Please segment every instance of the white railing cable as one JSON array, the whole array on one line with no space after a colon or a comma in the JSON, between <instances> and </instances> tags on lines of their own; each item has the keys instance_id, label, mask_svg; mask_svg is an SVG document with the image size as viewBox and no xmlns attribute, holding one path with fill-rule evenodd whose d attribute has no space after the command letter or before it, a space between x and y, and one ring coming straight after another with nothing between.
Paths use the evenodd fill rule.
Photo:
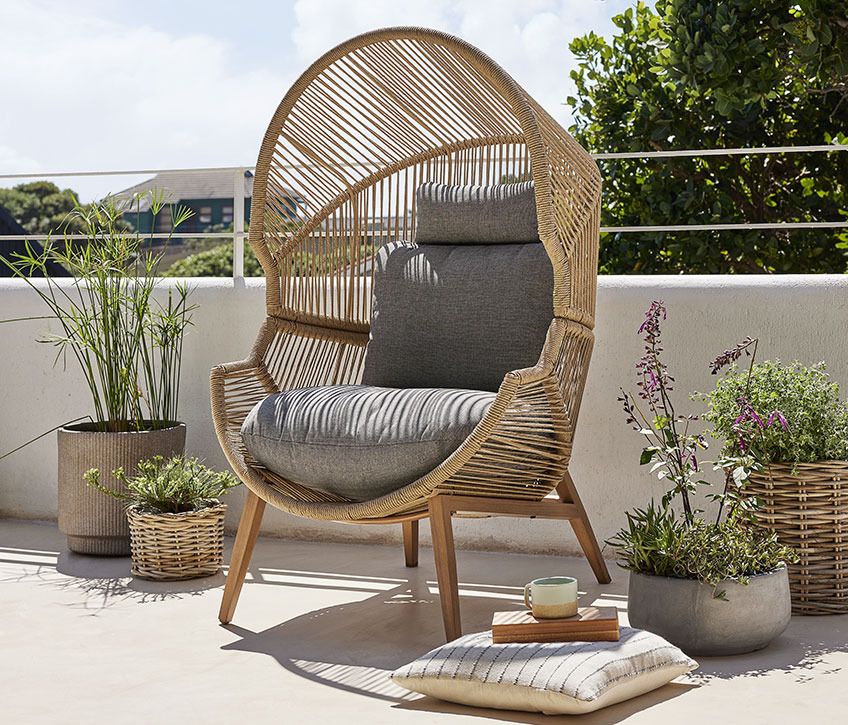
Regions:
<instances>
[{"instance_id":1,"label":"white railing cable","mask_svg":"<svg viewBox=\"0 0 848 725\"><path fill-rule=\"evenodd\" d=\"M709 231L787 229L820 228L848 228L848 221L844 222L786 222L764 223L726 223L704 224L655 225L611 227L601 227L599 231L612 233L623 232L654 232L677 231Z\"/></svg>"},{"instance_id":2,"label":"white railing cable","mask_svg":"<svg viewBox=\"0 0 848 725\"><path fill-rule=\"evenodd\" d=\"M233 279L243 279L244 263L244 173L256 169L252 166L237 167L201 167L170 169L137 169L114 171L61 172L46 172L0 174L0 179L11 179L146 175L166 173L232 172L234 185L233 190L233 233L159 233L143 235L147 238L229 238L233 240ZM590 154L596 160L641 159L684 157L732 156L743 155L836 152L848 150L848 145L841 144L800 146L706 149L662 150L646 152L615 152ZM841 222L786 222L764 223L692 224L601 227L600 231L604 233L671 232L823 228L848 228L848 221ZM51 237L47 235L0 235L0 239L44 241ZM341 164L331 164L340 168L367 167L376 167L378 162L364 160ZM85 235L72 234L62 238L75 239L86 239ZM303 169L307 165L284 165L288 169Z\"/></svg>"},{"instance_id":3,"label":"white railing cable","mask_svg":"<svg viewBox=\"0 0 848 725\"><path fill-rule=\"evenodd\" d=\"M755 147L726 149L676 150L645 152L616 152L591 154L595 160L621 159L638 159L684 157L691 157L747 155L789 153L828 152L843 151L848 150L848 145L834 145L791 146L787 147Z\"/></svg>"},{"instance_id":4,"label":"white railing cable","mask_svg":"<svg viewBox=\"0 0 848 725\"><path fill-rule=\"evenodd\" d=\"M848 145L830 144L832 145L819 145L776 147L760 147L721 149L696 149L647 151L639 152L603 152L590 154L595 160L686 157L791 153L834 152L848 150ZM253 171L255 166L196 167L159 169L139 169L100 171L58 172L34 172L7 174L0 174L0 179L12 179L95 176L122 176L145 175L164 173L191 173ZM360 161L340 164L328 164L333 167L347 168L377 166L379 162L369 161ZM283 164L284 169L300 169L310 167L302 164L290 165Z\"/></svg>"},{"instance_id":5,"label":"white railing cable","mask_svg":"<svg viewBox=\"0 0 848 725\"><path fill-rule=\"evenodd\" d=\"M156 233L148 233L138 234L141 238L146 239L191 238L197 239L216 238L222 238L233 239L235 233L229 232L209 232L175 233L158 232ZM51 235L43 234L37 234L13 235L0 235L0 239L19 240L45 241L49 239L70 240L79 240L88 239L90 235L84 234L55 234Z\"/></svg>"}]
</instances>

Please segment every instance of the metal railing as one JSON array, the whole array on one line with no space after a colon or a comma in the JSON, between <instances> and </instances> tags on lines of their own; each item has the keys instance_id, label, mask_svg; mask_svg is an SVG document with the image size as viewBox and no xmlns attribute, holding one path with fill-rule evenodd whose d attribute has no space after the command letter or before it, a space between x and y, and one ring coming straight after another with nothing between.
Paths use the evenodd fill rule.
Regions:
<instances>
[{"instance_id":1,"label":"metal railing","mask_svg":"<svg viewBox=\"0 0 848 725\"><path fill-rule=\"evenodd\" d=\"M244 173L255 170L254 166L236 167L203 167L168 169L139 169L115 171L103 171L0 174L0 179L17 179L79 177L153 175L161 173L229 172L233 174L233 203L234 209L233 232L154 233L145 235L146 238L227 238L233 240L233 278L237 280L244 278L244 242L246 235L244 228ZM833 152L848 151L848 145L822 145L720 149L694 149L640 152L617 152L591 154L595 160L668 158L679 157L697 158L711 156L728 156L769 154ZM848 228L848 221L833 222L795 222L655 225L601 227L601 233L673 232L784 229L821 228ZM49 235L0 235L0 239L44 241ZM361 162L336 165L344 168L377 166L377 162ZM304 165L288 165L289 169L301 169ZM67 235L70 239L87 237L83 235Z\"/></svg>"}]
</instances>

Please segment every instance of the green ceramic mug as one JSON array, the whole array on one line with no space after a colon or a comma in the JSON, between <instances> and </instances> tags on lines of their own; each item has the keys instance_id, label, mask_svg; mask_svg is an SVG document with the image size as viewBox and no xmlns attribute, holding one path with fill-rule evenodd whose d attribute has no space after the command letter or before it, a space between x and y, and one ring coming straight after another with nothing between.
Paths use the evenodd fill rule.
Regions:
<instances>
[{"instance_id":1,"label":"green ceramic mug","mask_svg":"<svg viewBox=\"0 0 848 725\"><path fill-rule=\"evenodd\" d=\"M527 607L537 619L543 619L562 618L576 616L578 609L578 587L576 578L565 576L556 576L537 579L527 584L524 589L524 600Z\"/></svg>"}]
</instances>

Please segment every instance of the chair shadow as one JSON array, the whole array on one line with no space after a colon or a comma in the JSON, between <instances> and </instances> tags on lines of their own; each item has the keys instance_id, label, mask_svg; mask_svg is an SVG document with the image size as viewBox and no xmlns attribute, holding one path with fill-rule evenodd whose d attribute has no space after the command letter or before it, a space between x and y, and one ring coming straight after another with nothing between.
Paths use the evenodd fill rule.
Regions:
<instances>
[{"instance_id":1,"label":"chair shadow","mask_svg":"<svg viewBox=\"0 0 848 725\"><path fill-rule=\"evenodd\" d=\"M320 567L290 567L289 573L326 577L327 588L365 592L362 600L320 608L257 632L232 624L224 627L239 638L221 649L261 653L272 657L286 670L314 682L391 703L394 708L440 713L459 713L518 723L556 723L557 716L468 707L414 694L390 682L389 672L444 643L440 605L432 571L427 568L407 570L401 575L361 560L350 568L344 560L328 566L326 558ZM789 630L766 649L746 655L718 658L699 658L700 668L679 680L637 698L577 717L588 725L612 725L653 706L678 697L713 680L763 676L778 671L793 673L801 683L828 653L848 651L848 615L825 618L794 617ZM523 607L519 583L488 571L472 575L472 582L461 576L461 597L464 632L489 629L493 611ZM583 602L618 607L622 621L626 616L626 575L609 586L590 582L580 596ZM391 588L368 595L375 590L366 585L373 575L373 581L391 582ZM257 567L252 578L261 587L262 573ZM317 585L288 582L282 586L297 588ZM818 668L815 675L829 674Z\"/></svg>"},{"instance_id":2,"label":"chair shadow","mask_svg":"<svg viewBox=\"0 0 848 725\"><path fill-rule=\"evenodd\" d=\"M439 596L431 594L426 574L415 570L406 581L361 600L317 609L262 631L254 632L234 624L221 626L240 638L221 649L260 653L271 656L285 669L301 677L342 690L394 702L399 702L416 696L390 682L389 673L419 655L439 645L443 640ZM465 597L462 605L470 610L471 601ZM400 638L386 635L392 632L402 633Z\"/></svg>"},{"instance_id":3,"label":"chair shadow","mask_svg":"<svg viewBox=\"0 0 848 725\"><path fill-rule=\"evenodd\" d=\"M395 685L389 678L390 672L444 642L440 605L427 573L416 570L409 574L407 580L389 589L359 601L321 608L257 632L232 624L222 626L240 638L221 649L259 653L273 657L284 669L308 680L348 692L385 701L396 708L437 713L459 713L518 723L555 723L559 718L540 714L469 707L422 696ZM499 588L480 584L464 584L462 600L463 619L467 631L486 629L495 610L524 608L518 596L506 600ZM644 696L580 717L582 723L603 725L620 722L636 712L685 693L697 685L673 683Z\"/></svg>"}]
</instances>

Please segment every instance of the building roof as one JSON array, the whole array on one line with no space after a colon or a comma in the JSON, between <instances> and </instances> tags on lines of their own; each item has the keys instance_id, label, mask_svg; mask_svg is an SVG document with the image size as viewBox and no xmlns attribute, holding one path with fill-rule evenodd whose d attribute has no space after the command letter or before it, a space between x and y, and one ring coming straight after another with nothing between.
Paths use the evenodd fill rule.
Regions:
<instances>
[{"instance_id":1,"label":"building roof","mask_svg":"<svg viewBox=\"0 0 848 725\"><path fill-rule=\"evenodd\" d=\"M234 183L232 170L219 171L163 172L147 180L112 195L116 201L121 202L154 189L164 191L166 202L175 203L203 199L233 199ZM247 199L252 198L253 174L249 171L244 171L244 194ZM142 198L139 207L134 202L130 211L147 211L149 198Z\"/></svg>"}]
</instances>

